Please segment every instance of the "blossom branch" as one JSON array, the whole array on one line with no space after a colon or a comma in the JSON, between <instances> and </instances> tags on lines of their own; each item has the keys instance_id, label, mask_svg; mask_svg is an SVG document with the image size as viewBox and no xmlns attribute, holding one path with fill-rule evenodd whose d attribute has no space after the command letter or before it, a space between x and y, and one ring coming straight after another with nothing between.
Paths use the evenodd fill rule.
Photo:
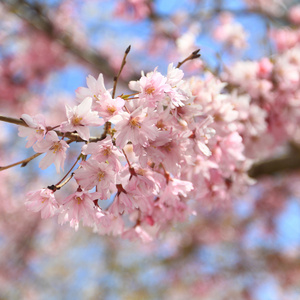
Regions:
<instances>
[{"instance_id":1,"label":"blossom branch","mask_svg":"<svg viewBox=\"0 0 300 300\"><path fill-rule=\"evenodd\" d=\"M262 176L268 176L273 175L280 172L285 172L299 170L300 168L300 149L298 145L291 142L289 152L279 157L266 160L254 164L248 172L248 175L253 178L258 178Z\"/></svg>"},{"instance_id":2,"label":"blossom branch","mask_svg":"<svg viewBox=\"0 0 300 300\"><path fill-rule=\"evenodd\" d=\"M56 189L55 190L60 188L64 185L73 177L73 172L71 175L69 179L67 180L62 184L61 184L67 177L74 168L78 162L82 157L82 154L80 154L77 158L76 160L70 169L65 175L58 183L53 186L54 185L50 186ZM50 188L49 186L48 188Z\"/></svg>"},{"instance_id":3,"label":"blossom branch","mask_svg":"<svg viewBox=\"0 0 300 300\"><path fill-rule=\"evenodd\" d=\"M121 73L126 63L126 58L131 48L129 45L125 52L121 65L120 69L117 75L117 76L114 77L114 84L112 94L112 98L116 97L115 96L116 89L117 83L119 79ZM104 131L102 135L101 136L102 139L105 139L108 133L110 132L111 128L111 122L106 122L104 127Z\"/></svg>"},{"instance_id":4,"label":"blossom branch","mask_svg":"<svg viewBox=\"0 0 300 300\"><path fill-rule=\"evenodd\" d=\"M28 127L28 126L24 120L15 118L3 116L0 115L0 121L17 125ZM77 133L73 133L69 132L63 133L59 131L55 130L58 136L63 136L68 138L76 142L87 142L81 138ZM106 134L103 138L103 136L99 137L91 137L89 140L89 142L95 142L103 140L106 136ZM53 127L50 127L49 130L54 130L52 129L57 128L57 126Z\"/></svg>"},{"instance_id":5,"label":"blossom branch","mask_svg":"<svg viewBox=\"0 0 300 300\"><path fill-rule=\"evenodd\" d=\"M119 79L121 73L126 63L126 58L129 52L130 52L131 46L129 45L125 52L121 65L120 69L117 75L117 76L114 77L114 84L112 94L112 98L116 97L115 96L116 89L117 83Z\"/></svg>"},{"instance_id":6,"label":"blossom branch","mask_svg":"<svg viewBox=\"0 0 300 300\"><path fill-rule=\"evenodd\" d=\"M42 154L44 153L35 153L34 155L30 156L30 157L20 161L6 166L0 167L0 171L2 171L10 168L21 164L21 167L25 167L28 163L29 162Z\"/></svg>"},{"instance_id":7,"label":"blossom branch","mask_svg":"<svg viewBox=\"0 0 300 300\"><path fill-rule=\"evenodd\" d=\"M200 57L202 55L200 54L199 53L200 49L198 49L194 51L185 59L177 64L176 68L180 68L184 63L190 60L192 60Z\"/></svg>"},{"instance_id":8,"label":"blossom branch","mask_svg":"<svg viewBox=\"0 0 300 300\"><path fill-rule=\"evenodd\" d=\"M26 127L28 127L28 126L25 121L24 121L21 119L20 119L9 117L4 116L0 115L0 121L2 121L8 123L19 125Z\"/></svg>"},{"instance_id":9,"label":"blossom branch","mask_svg":"<svg viewBox=\"0 0 300 300\"><path fill-rule=\"evenodd\" d=\"M25 167L29 162L42 154L45 154L43 153L35 153L35 154L25 159L20 161L6 166L0 167L0 171L2 171L13 167L21 164L21 167ZM65 143L69 144L75 141L73 140L69 140Z\"/></svg>"}]
</instances>

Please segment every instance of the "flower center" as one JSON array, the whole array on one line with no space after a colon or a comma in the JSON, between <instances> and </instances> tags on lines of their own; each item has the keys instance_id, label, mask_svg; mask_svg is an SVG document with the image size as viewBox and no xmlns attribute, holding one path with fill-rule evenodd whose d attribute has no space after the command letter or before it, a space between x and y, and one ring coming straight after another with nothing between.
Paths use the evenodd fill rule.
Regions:
<instances>
[{"instance_id":1,"label":"flower center","mask_svg":"<svg viewBox=\"0 0 300 300\"><path fill-rule=\"evenodd\" d=\"M111 153L111 149L108 147L104 148L102 151L102 155L107 156L109 156Z\"/></svg>"},{"instance_id":2,"label":"flower center","mask_svg":"<svg viewBox=\"0 0 300 300\"><path fill-rule=\"evenodd\" d=\"M129 120L131 126L134 127L139 126L137 127L141 128L139 121L139 118L137 117L133 118L131 118L130 121Z\"/></svg>"},{"instance_id":3,"label":"flower center","mask_svg":"<svg viewBox=\"0 0 300 300\"><path fill-rule=\"evenodd\" d=\"M62 148L60 143L59 142L55 142L50 149L51 151L52 149L54 154L55 153L61 150L61 148Z\"/></svg>"},{"instance_id":4,"label":"flower center","mask_svg":"<svg viewBox=\"0 0 300 300\"><path fill-rule=\"evenodd\" d=\"M41 203L45 203L48 199L47 197L42 197L42 199Z\"/></svg>"},{"instance_id":5,"label":"flower center","mask_svg":"<svg viewBox=\"0 0 300 300\"><path fill-rule=\"evenodd\" d=\"M98 179L99 183L105 176L105 173L102 171L101 170L98 174Z\"/></svg>"},{"instance_id":6,"label":"flower center","mask_svg":"<svg viewBox=\"0 0 300 300\"><path fill-rule=\"evenodd\" d=\"M94 97L96 101L100 101L99 97L95 95L94 96Z\"/></svg>"},{"instance_id":7,"label":"flower center","mask_svg":"<svg viewBox=\"0 0 300 300\"><path fill-rule=\"evenodd\" d=\"M44 134L44 130L40 128L38 128L37 130L36 128L36 133L39 134Z\"/></svg>"},{"instance_id":8,"label":"flower center","mask_svg":"<svg viewBox=\"0 0 300 300\"><path fill-rule=\"evenodd\" d=\"M115 111L116 113L117 108L116 110L116 107L112 106L108 106L107 109L107 111L112 115Z\"/></svg>"},{"instance_id":9,"label":"flower center","mask_svg":"<svg viewBox=\"0 0 300 300\"><path fill-rule=\"evenodd\" d=\"M83 118L81 117L76 116L78 115L74 115L72 119L72 123L74 126L78 126Z\"/></svg>"},{"instance_id":10,"label":"flower center","mask_svg":"<svg viewBox=\"0 0 300 300\"><path fill-rule=\"evenodd\" d=\"M145 89L145 93L149 95L154 93L155 89L153 86L150 86Z\"/></svg>"},{"instance_id":11,"label":"flower center","mask_svg":"<svg viewBox=\"0 0 300 300\"><path fill-rule=\"evenodd\" d=\"M82 203L82 199L78 196L74 199L76 200L78 204L81 204Z\"/></svg>"},{"instance_id":12,"label":"flower center","mask_svg":"<svg viewBox=\"0 0 300 300\"><path fill-rule=\"evenodd\" d=\"M163 130L167 130L167 129L163 121L164 120L160 120L156 123L156 127L159 129Z\"/></svg>"},{"instance_id":13,"label":"flower center","mask_svg":"<svg viewBox=\"0 0 300 300\"><path fill-rule=\"evenodd\" d=\"M168 143L163 146L163 147L165 151L170 152L171 152L172 148L172 146L171 142Z\"/></svg>"}]
</instances>

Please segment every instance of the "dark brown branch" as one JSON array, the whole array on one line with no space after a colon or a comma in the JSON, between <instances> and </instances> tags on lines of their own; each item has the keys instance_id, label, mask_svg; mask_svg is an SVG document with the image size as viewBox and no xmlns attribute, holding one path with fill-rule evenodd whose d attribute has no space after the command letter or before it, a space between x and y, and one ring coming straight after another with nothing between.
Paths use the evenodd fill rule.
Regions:
<instances>
[{"instance_id":1,"label":"dark brown branch","mask_svg":"<svg viewBox=\"0 0 300 300\"><path fill-rule=\"evenodd\" d=\"M2 121L8 123L19 125L26 127L28 127L28 126L25 121L21 120L23 119L19 119L3 116L0 115L0 121Z\"/></svg>"},{"instance_id":2,"label":"dark brown branch","mask_svg":"<svg viewBox=\"0 0 300 300\"><path fill-rule=\"evenodd\" d=\"M285 154L275 158L271 158L267 160L258 162L254 164L248 172L248 175L253 178L258 178L262 176L267 176L274 175L278 173L295 171L300 169L300 150L296 144L291 143L289 151Z\"/></svg>"},{"instance_id":3,"label":"dark brown branch","mask_svg":"<svg viewBox=\"0 0 300 300\"><path fill-rule=\"evenodd\" d=\"M180 68L184 63L190 60L192 60L200 57L202 55L200 54L199 53L200 49L198 49L194 51L185 59L177 64L176 68Z\"/></svg>"}]
</instances>

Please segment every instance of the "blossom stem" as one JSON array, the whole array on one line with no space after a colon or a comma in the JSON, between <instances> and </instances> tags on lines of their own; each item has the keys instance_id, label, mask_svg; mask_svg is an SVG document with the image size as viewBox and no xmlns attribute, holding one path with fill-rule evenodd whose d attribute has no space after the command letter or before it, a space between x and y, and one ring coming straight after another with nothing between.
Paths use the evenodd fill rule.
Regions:
<instances>
[{"instance_id":1,"label":"blossom stem","mask_svg":"<svg viewBox=\"0 0 300 300\"><path fill-rule=\"evenodd\" d=\"M170 179L170 175L169 172L167 172L163 164L164 163L160 163L160 165L164 171L165 174L164 175L166 179L167 184L168 183Z\"/></svg>"},{"instance_id":2,"label":"blossom stem","mask_svg":"<svg viewBox=\"0 0 300 300\"><path fill-rule=\"evenodd\" d=\"M44 153L35 153L35 154L25 159L20 161L6 166L0 167L0 171L2 171L10 168L21 164L21 167L25 167L28 163L29 162L42 154ZM73 142L75 141L73 140L69 140L68 139L67 144L69 144Z\"/></svg>"},{"instance_id":3,"label":"blossom stem","mask_svg":"<svg viewBox=\"0 0 300 300\"><path fill-rule=\"evenodd\" d=\"M111 128L111 122L106 122L104 126L104 131L101 136L101 139L105 139L108 133L110 132Z\"/></svg>"},{"instance_id":4,"label":"blossom stem","mask_svg":"<svg viewBox=\"0 0 300 300\"><path fill-rule=\"evenodd\" d=\"M14 118L0 115L0 121L17 125L28 127L28 125L21 119ZM81 138L77 133L69 132L63 133L59 131L55 130L58 136L64 136L72 140L72 141L81 142L87 142ZM100 138L98 137L91 137L89 140L89 142L96 142L104 139L106 136L105 137L101 136ZM60 126L54 126L56 127L51 127L48 131L52 130Z\"/></svg>"},{"instance_id":5,"label":"blossom stem","mask_svg":"<svg viewBox=\"0 0 300 300\"><path fill-rule=\"evenodd\" d=\"M130 178L130 180L132 176L136 176L137 175L134 168L132 167L126 154L123 148L122 151L125 157L128 164L129 170L131 175Z\"/></svg>"},{"instance_id":6,"label":"blossom stem","mask_svg":"<svg viewBox=\"0 0 300 300\"><path fill-rule=\"evenodd\" d=\"M75 162L70 169L66 174L55 186L58 187L59 185L60 184L61 184L70 173L74 168L82 156L82 154L80 154L76 160Z\"/></svg>"},{"instance_id":7,"label":"blossom stem","mask_svg":"<svg viewBox=\"0 0 300 300\"><path fill-rule=\"evenodd\" d=\"M122 151L128 164L129 168L132 168L126 153L125 152L123 148Z\"/></svg>"},{"instance_id":8,"label":"blossom stem","mask_svg":"<svg viewBox=\"0 0 300 300\"><path fill-rule=\"evenodd\" d=\"M6 166L0 167L0 171L2 171L21 164L21 167L25 167L28 163L29 162L35 158L39 156L44 153L35 153L35 154L27 158L20 161Z\"/></svg>"},{"instance_id":9,"label":"blossom stem","mask_svg":"<svg viewBox=\"0 0 300 300\"><path fill-rule=\"evenodd\" d=\"M116 97L115 96L116 88L118 80L123 69L126 63L126 58L128 54L130 51L131 46L129 46L126 50L122 61L120 69L117 76L115 77L114 78L114 84L112 94L112 98Z\"/></svg>"},{"instance_id":10,"label":"blossom stem","mask_svg":"<svg viewBox=\"0 0 300 300\"><path fill-rule=\"evenodd\" d=\"M28 127L28 126L25 121L24 121L21 119L20 119L9 117L4 116L0 115L0 121L2 121L8 123L19 125L26 127Z\"/></svg>"},{"instance_id":11,"label":"blossom stem","mask_svg":"<svg viewBox=\"0 0 300 300\"><path fill-rule=\"evenodd\" d=\"M74 174L73 172L66 180L59 185L56 185L55 188L58 189L59 189L69 182L72 178Z\"/></svg>"},{"instance_id":12,"label":"blossom stem","mask_svg":"<svg viewBox=\"0 0 300 300\"><path fill-rule=\"evenodd\" d=\"M124 95L122 94L120 97L125 100L129 100L130 98L129 97L138 95L140 93L132 93L134 94Z\"/></svg>"},{"instance_id":13,"label":"blossom stem","mask_svg":"<svg viewBox=\"0 0 300 300\"><path fill-rule=\"evenodd\" d=\"M176 68L180 68L184 63L190 60L192 60L200 57L202 55L200 54L199 53L200 49L198 49L194 51L185 59L177 64Z\"/></svg>"}]
</instances>

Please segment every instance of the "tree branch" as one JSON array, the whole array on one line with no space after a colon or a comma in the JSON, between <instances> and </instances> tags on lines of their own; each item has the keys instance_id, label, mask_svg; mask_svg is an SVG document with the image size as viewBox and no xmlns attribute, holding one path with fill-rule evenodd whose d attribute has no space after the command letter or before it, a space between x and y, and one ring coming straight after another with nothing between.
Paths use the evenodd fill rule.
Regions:
<instances>
[{"instance_id":1,"label":"tree branch","mask_svg":"<svg viewBox=\"0 0 300 300\"><path fill-rule=\"evenodd\" d=\"M285 154L281 156L274 158L266 159L268 160L258 162L253 165L248 172L248 175L253 178L258 178L262 176L267 176L274 175L277 173L285 172L289 172L297 170L300 170L300 151L299 147L295 144L291 143L289 151Z\"/></svg>"},{"instance_id":2,"label":"tree branch","mask_svg":"<svg viewBox=\"0 0 300 300\"><path fill-rule=\"evenodd\" d=\"M39 7L33 3L25 0L6 0L5 3L9 10L9 11L13 13L25 21L31 26L37 30L44 32L47 36L56 41L60 44L67 50L75 56L81 60L87 63L92 67L110 77L114 76L114 72L107 60L107 59L97 53L93 50L86 49L82 49L75 45L70 37L67 32L63 33L56 30L54 25L51 21L43 11L42 7Z\"/></svg>"},{"instance_id":3,"label":"tree branch","mask_svg":"<svg viewBox=\"0 0 300 300\"><path fill-rule=\"evenodd\" d=\"M25 167L29 162L42 154L44 153L35 153L35 154L25 159L20 161L6 166L0 167L0 171L2 171L13 167L21 164L21 167Z\"/></svg>"},{"instance_id":4,"label":"tree branch","mask_svg":"<svg viewBox=\"0 0 300 300\"><path fill-rule=\"evenodd\" d=\"M15 118L3 116L0 115L0 121L17 125L28 127L28 126L24 120ZM68 138L76 142L87 142L81 138L77 133L71 133L69 132L65 133L55 130L54 130L57 134L59 136L63 136ZM89 142L96 142L104 139L106 137L102 137L91 137L89 140Z\"/></svg>"}]
</instances>

